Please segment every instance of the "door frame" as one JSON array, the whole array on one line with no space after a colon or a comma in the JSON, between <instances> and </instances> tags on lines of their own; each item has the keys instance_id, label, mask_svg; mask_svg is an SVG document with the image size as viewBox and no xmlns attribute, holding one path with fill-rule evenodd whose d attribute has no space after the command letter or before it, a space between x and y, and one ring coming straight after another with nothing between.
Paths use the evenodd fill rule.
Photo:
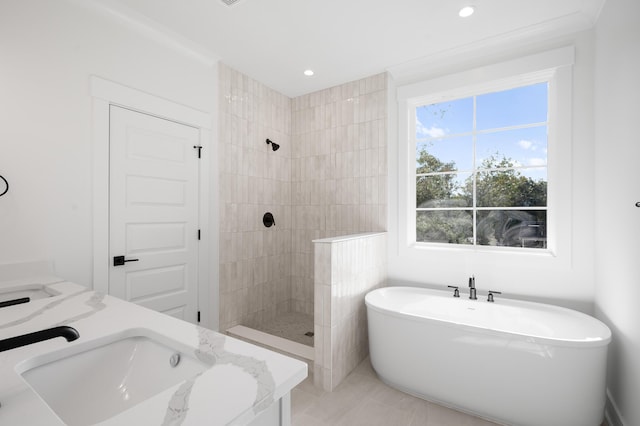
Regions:
<instances>
[{"instance_id":1,"label":"door frame","mask_svg":"<svg viewBox=\"0 0 640 426\"><path fill-rule=\"evenodd\" d=\"M95 76L90 76L90 92L92 99L93 200L93 289L108 294L109 286L109 269L110 265L109 248L110 225L109 220L109 107L113 105L198 128L200 144L203 146L200 166L199 187L199 227L205 237L200 240L198 251L198 309L201 313L200 324L214 330L218 330L218 293L217 230L216 221L210 215L215 209L217 201L217 187L210 191L211 158L217 158L214 148L215 144L211 143L213 123L213 114L204 112Z\"/></svg>"}]
</instances>

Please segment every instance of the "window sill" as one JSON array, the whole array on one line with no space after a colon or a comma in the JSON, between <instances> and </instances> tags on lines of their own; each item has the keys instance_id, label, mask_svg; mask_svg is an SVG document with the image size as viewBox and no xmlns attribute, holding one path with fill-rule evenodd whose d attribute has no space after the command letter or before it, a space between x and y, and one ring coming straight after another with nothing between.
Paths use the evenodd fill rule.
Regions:
<instances>
[{"instance_id":1,"label":"window sill","mask_svg":"<svg viewBox=\"0 0 640 426\"><path fill-rule=\"evenodd\" d=\"M407 250L418 252L428 252L432 251L443 252L474 253L481 253L503 255L532 256L539 257L549 257L554 258L557 256L552 249L539 249L531 248L509 247L483 246L477 246L456 244L440 243L426 243L414 242L407 245Z\"/></svg>"}]
</instances>

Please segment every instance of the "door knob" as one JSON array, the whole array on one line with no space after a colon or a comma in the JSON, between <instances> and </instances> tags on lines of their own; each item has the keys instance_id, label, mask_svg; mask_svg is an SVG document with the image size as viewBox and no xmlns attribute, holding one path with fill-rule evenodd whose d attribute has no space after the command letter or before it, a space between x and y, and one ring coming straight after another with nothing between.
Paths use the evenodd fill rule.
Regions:
<instances>
[{"instance_id":1,"label":"door knob","mask_svg":"<svg viewBox=\"0 0 640 426\"><path fill-rule=\"evenodd\" d=\"M125 262L130 262L139 261L139 259L126 259L125 261L125 256L114 256L113 261L113 266L121 266L125 264Z\"/></svg>"}]
</instances>

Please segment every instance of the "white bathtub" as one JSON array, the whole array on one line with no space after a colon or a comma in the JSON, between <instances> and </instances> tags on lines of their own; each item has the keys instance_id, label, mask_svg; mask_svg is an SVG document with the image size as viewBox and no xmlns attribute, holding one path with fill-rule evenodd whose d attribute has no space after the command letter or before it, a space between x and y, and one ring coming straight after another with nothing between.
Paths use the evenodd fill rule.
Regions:
<instances>
[{"instance_id":1,"label":"white bathtub","mask_svg":"<svg viewBox=\"0 0 640 426\"><path fill-rule=\"evenodd\" d=\"M464 291L460 298L454 298L452 292L406 287L388 287L375 290L366 295L371 362L379 377L391 386L416 396L507 425L556 426L595 426L601 424L605 402L605 378L607 346L611 338L610 330L597 319L576 311L549 305L504 299L496 294L494 303L486 302L486 296L478 296L478 300L469 300Z\"/></svg>"}]
</instances>

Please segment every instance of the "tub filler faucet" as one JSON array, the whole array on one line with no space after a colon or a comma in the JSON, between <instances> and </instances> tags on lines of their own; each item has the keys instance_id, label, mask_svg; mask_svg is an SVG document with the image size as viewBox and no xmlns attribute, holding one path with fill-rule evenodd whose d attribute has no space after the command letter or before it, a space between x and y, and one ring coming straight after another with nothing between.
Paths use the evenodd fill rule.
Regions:
<instances>
[{"instance_id":1,"label":"tub filler faucet","mask_svg":"<svg viewBox=\"0 0 640 426\"><path fill-rule=\"evenodd\" d=\"M475 276L471 276L473 277L470 277L468 283L470 290L469 299L473 300L477 300L477 293L475 285Z\"/></svg>"}]
</instances>

